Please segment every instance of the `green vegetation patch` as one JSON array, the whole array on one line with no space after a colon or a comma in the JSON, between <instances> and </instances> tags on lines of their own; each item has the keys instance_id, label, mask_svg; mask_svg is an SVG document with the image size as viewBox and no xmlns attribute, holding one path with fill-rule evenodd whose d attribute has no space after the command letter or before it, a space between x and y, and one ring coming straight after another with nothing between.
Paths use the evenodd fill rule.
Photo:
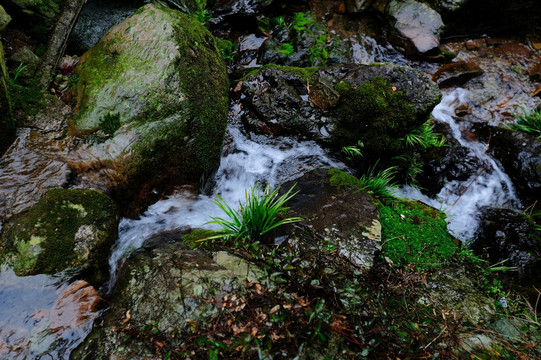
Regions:
<instances>
[{"instance_id":1,"label":"green vegetation patch","mask_svg":"<svg viewBox=\"0 0 541 360\"><path fill-rule=\"evenodd\" d=\"M91 268L91 279L98 280L102 276L100 267L107 264L108 252L116 237L118 222L115 205L109 197L100 192L92 190L78 190L52 189L40 201L27 212L16 217L8 223L1 237L0 250L4 262L8 261L18 275L28 275L44 273L52 274L74 266L81 266L88 262Z\"/></svg>"},{"instance_id":2,"label":"green vegetation patch","mask_svg":"<svg viewBox=\"0 0 541 360\"><path fill-rule=\"evenodd\" d=\"M382 229L383 254L392 260L395 264L405 266L412 266L419 270L437 268L450 261L460 248L448 232L444 214L423 204L407 201L400 202L396 201L380 207L380 218Z\"/></svg>"},{"instance_id":3,"label":"green vegetation patch","mask_svg":"<svg viewBox=\"0 0 541 360\"><path fill-rule=\"evenodd\" d=\"M338 83L335 88L340 94L340 99L335 114L339 119L341 125L333 133L333 144L340 148L357 144L359 140L363 143L367 155L374 154L383 159L389 159L405 152L406 145L402 139L413 129L422 124L416 119L415 107L408 101L405 92L396 90L389 81L380 77L374 77L373 79L362 84L357 88L353 88L345 81Z\"/></svg>"}]
</instances>

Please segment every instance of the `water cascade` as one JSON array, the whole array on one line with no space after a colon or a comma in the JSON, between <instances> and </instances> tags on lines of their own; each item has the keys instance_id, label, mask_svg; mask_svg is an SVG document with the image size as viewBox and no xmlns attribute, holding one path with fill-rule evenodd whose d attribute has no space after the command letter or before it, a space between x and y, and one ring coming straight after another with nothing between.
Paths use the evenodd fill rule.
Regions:
<instances>
[{"instance_id":1,"label":"water cascade","mask_svg":"<svg viewBox=\"0 0 541 360\"><path fill-rule=\"evenodd\" d=\"M513 185L509 177L501 168L499 164L486 153L488 146L477 141L467 139L462 129L453 116L455 108L467 102L468 96L468 90L458 88L444 93L441 103L434 108L432 116L436 121L447 124L450 129L450 135L458 141L460 145L469 149L471 155L480 160L482 167L478 169L470 169L472 173L469 179L465 182L453 180L445 184L435 199L431 199L424 195L417 189L407 186L402 189L402 195L410 199L416 199L445 212L448 216L448 228L452 234L463 241L467 241L473 237L478 225L478 215L481 208L486 206L518 208L520 203L515 193Z\"/></svg>"}]
</instances>

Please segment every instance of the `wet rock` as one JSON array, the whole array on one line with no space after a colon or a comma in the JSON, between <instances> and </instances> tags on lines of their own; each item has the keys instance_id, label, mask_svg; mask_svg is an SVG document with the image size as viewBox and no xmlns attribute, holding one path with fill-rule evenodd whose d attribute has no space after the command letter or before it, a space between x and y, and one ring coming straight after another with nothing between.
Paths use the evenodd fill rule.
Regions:
<instances>
[{"instance_id":1,"label":"wet rock","mask_svg":"<svg viewBox=\"0 0 541 360\"><path fill-rule=\"evenodd\" d=\"M151 201L154 192L166 192L179 183L197 183L202 177L214 171L218 164L227 119L228 85L225 64L212 35L194 18L160 4L153 3L145 6L135 14L110 30L95 47L83 55L76 69L79 79L74 91L77 102L77 113L73 119L73 133L85 139L75 151L71 167L78 172L77 183L84 187L96 186L112 192L118 201L129 203L135 199L135 206L143 206Z\"/></svg>"},{"instance_id":2,"label":"wet rock","mask_svg":"<svg viewBox=\"0 0 541 360\"><path fill-rule=\"evenodd\" d=\"M374 259L381 249L381 226L377 209L373 202L373 198L368 194L346 186L338 186L331 183L331 172L327 169L312 170L296 181L298 194L287 203L295 215L306 219L300 223L301 227L295 226L290 232L288 243L296 254L302 258L302 252L308 248L307 243L318 248L314 251L325 251L329 245L337 249L338 254L349 260L353 265L365 270L371 269L374 263ZM282 187L288 190L293 184L289 182ZM309 228L310 235L306 234L305 230ZM312 242L316 238L316 245Z\"/></svg>"},{"instance_id":3,"label":"wet rock","mask_svg":"<svg viewBox=\"0 0 541 360\"><path fill-rule=\"evenodd\" d=\"M126 357L154 357L155 349L151 348L152 342L125 335L142 333L146 330L152 330L163 335L170 341L177 341L179 335L190 332L194 324L211 321L215 317L219 315L226 295L230 298L244 288L244 281L258 281L263 275L261 269L223 251L210 256L198 250L187 250L185 245L176 243L145 251L140 251L132 255L123 267L112 300L114 306L106 315L102 326L97 326L79 348L72 353L71 359L106 359L112 355Z\"/></svg>"},{"instance_id":4,"label":"wet rock","mask_svg":"<svg viewBox=\"0 0 541 360\"><path fill-rule=\"evenodd\" d=\"M463 267L453 267L436 270L430 277L427 282L431 297L438 302L460 314L475 324L478 324L490 321L496 313L493 300L486 295L475 282L475 278L472 278Z\"/></svg>"},{"instance_id":5,"label":"wet rock","mask_svg":"<svg viewBox=\"0 0 541 360\"><path fill-rule=\"evenodd\" d=\"M413 55L425 53L439 46L439 35L443 27L443 22L440 15L426 4L412 0L401 1L393 0L387 6L385 12L394 30L391 40L407 55Z\"/></svg>"},{"instance_id":6,"label":"wet rock","mask_svg":"<svg viewBox=\"0 0 541 360\"><path fill-rule=\"evenodd\" d=\"M39 57L36 55L29 49L26 46L21 49L9 57L7 64L10 69L10 74L12 78L14 77L19 68L19 66L23 66L22 71L20 71L16 81L24 85L28 85L30 80L32 80L35 74L38 69L39 63Z\"/></svg>"},{"instance_id":7,"label":"wet rock","mask_svg":"<svg viewBox=\"0 0 541 360\"><path fill-rule=\"evenodd\" d=\"M541 269L541 233L534 222L529 218L523 214L518 213L512 210L505 209L487 208L482 212L480 225L475 237L470 247L479 256L486 259L492 264L508 259L503 265L505 266L518 267L521 276L527 276L533 274L538 274Z\"/></svg>"},{"instance_id":8,"label":"wet rock","mask_svg":"<svg viewBox=\"0 0 541 360\"><path fill-rule=\"evenodd\" d=\"M69 111L69 107L56 97L46 96L44 103L44 109L31 118L20 120L23 124L29 126L18 130L15 141L0 159L0 223L14 215L28 209L39 201L44 194L50 189L67 187L71 172L68 164L65 160L72 145L62 137L66 129L65 124L66 115Z\"/></svg>"},{"instance_id":9,"label":"wet rock","mask_svg":"<svg viewBox=\"0 0 541 360\"><path fill-rule=\"evenodd\" d=\"M529 69L528 73L532 80L537 81L541 81L541 58Z\"/></svg>"},{"instance_id":10,"label":"wet rock","mask_svg":"<svg viewBox=\"0 0 541 360\"><path fill-rule=\"evenodd\" d=\"M440 12L449 12L457 10L467 2L467 0L431 0L430 3L431 7Z\"/></svg>"},{"instance_id":11,"label":"wet rock","mask_svg":"<svg viewBox=\"0 0 541 360\"><path fill-rule=\"evenodd\" d=\"M244 79L240 88L243 109L242 118L247 127L254 131L278 136L288 134L317 141L321 144L338 149L356 144L360 140L365 144L366 154L375 154L382 158L395 156L402 150L403 142L398 140L426 121L426 117L440 99L439 91L433 82L425 75L410 68L392 65L344 65L318 69L286 68L271 66L265 67ZM327 84L326 88L333 90L318 100L318 95L323 89L321 84ZM314 106L312 88L316 93L316 103L322 106ZM334 91L340 96L335 106L336 95Z\"/></svg>"},{"instance_id":12,"label":"wet rock","mask_svg":"<svg viewBox=\"0 0 541 360\"><path fill-rule=\"evenodd\" d=\"M431 79L436 82L440 88L445 88L453 86L460 86L472 79L483 74L483 70L477 64L472 62L459 61L453 63L447 64L439 68Z\"/></svg>"},{"instance_id":13,"label":"wet rock","mask_svg":"<svg viewBox=\"0 0 541 360\"><path fill-rule=\"evenodd\" d=\"M218 18L216 21L220 19L227 19L250 18L254 19L256 15L264 13L274 2L274 0L227 0L223 1L208 1L213 4L210 7L213 13L213 17Z\"/></svg>"},{"instance_id":14,"label":"wet rock","mask_svg":"<svg viewBox=\"0 0 541 360\"><path fill-rule=\"evenodd\" d=\"M481 161L468 149L457 144L450 147L441 147L431 149L423 155L423 170L418 179L422 191L430 197L434 198L448 182L455 181L465 181L478 172L483 165Z\"/></svg>"},{"instance_id":15,"label":"wet rock","mask_svg":"<svg viewBox=\"0 0 541 360\"><path fill-rule=\"evenodd\" d=\"M525 203L531 203L534 201L541 201L541 141L534 136L526 133L499 128L492 128L491 133L491 139L489 145L489 151L502 165L505 171L510 177Z\"/></svg>"},{"instance_id":16,"label":"wet rock","mask_svg":"<svg viewBox=\"0 0 541 360\"><path fill-rule=\"evenodd\" d=\"M347 0L345 1L347 12L350 13L358 13L363 12L368 10L372 4L372 0Z\"/></svg>"},{"instance_id":17,"label":"wet rock","mask_svg":"<svg viewBox=\"0 0 541 360\"><path fill-rule=\"evenodd\" d=\"M93 190L74 190L52 189L40 201L27 212L14 217L4 227L1 237L1 251L3 262L11 266L18 275L22 276L45 273L52 274L71 268L95 283L102 283L107 277L107 258L111 247L115 239L119 220L117 215L115 206L108 196Z\"/></svg>"},{"instance_id":18,"label":"wet rock","mask_svg":"<svg viewBox=\"0 0 541 360\"><path fill-rule=\"evenodd\" d=\"M140 7L144 5L143 1L118 0L113 2L105 0L94 0L86 3L83 7L70 36L66 53L72 54L81 54L88 50L97 43L102 36L112 27L120 23L127 17L131 15Z\"/></svg>"}]
</instances>

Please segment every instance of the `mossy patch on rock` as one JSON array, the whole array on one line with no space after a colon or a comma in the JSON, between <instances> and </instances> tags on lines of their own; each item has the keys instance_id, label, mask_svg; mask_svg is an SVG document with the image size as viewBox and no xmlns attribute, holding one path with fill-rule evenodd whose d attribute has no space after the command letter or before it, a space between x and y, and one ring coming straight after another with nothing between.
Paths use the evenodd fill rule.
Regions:
<instances>
[{"instance_id":1,"label":"mossy patch on rock","mask_svg":"<svg viewBox=\"0 0 541 360\"><path fill-rule=\"evenodd\" d=\"M2 43L0 40L0 155L2 155L6 148L10 145L14 138L15 132L15 124L12 115L11 106L8 91L8 87L7 85L9 80L7 70L4 61L4 53ZM0 6L0 11L3 10Z\"/></svg>"},{"instance_id":2,"label":"mossy patch on rock","mask_svg":"<svg viewBox=\"0 0 541 360\"><path fill-rule=\"evenodd\" d=\"M437 268L451 261L460 249L456 242L448 232L444 214L426 205L417 202L407 201L401 202L397 201L380 207L380 214L382 226L383 254L392 260L396 265L411 266L420 270Z\"/></svg>"},{"instance_id":3,"label":"mossy patch on rock","mask_svg":"<svg viewBox=\"0 0 541 360\"><path fill-rule=\"evenodd\" d=\"M106 266L109 251L116 237L119 218L116 212L116 208L111 199L103 193L92 190L76 190L54 189L48 192L40 201L27 212L16 216L7 223L1 237L0 248L3 261L13 267L14 271L20 276L44 273L53 274L75 266L90 280L97 283L101 282L105 279L107 272Z\"/></svg>"},{"instance_id":4,"label":"mossy patch on rock","mask_svg":"<svg viewBox=\"0 0 541 360\"><path fill-rule=\"evenodd\" d=\"M365 146L365 152L379 156L386 159L403 153L406 146L403 139L407 133L407 129L413 129L421 125L417 119L415 109L404 92L396 89L389 80L374 76L372 80L365 82L356 88L345 82L338 83L335 88L341 95L335 112L339 125L333 133L334 144L340 147L356 144L360 139Z\"/></svg>"}]
</instances>

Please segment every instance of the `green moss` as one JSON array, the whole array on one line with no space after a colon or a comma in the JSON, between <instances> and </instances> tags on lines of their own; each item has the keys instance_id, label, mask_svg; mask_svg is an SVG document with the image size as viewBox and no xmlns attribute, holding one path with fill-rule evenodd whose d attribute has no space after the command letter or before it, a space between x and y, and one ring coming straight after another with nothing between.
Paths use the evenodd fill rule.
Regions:
<instances>
[{"instance_id":1,"label":"green moss","mask_svg":"<svg viewBox=\"0 0 541 360\"><path fill-rule=\"evenodd\" d=\"M100 121L99 125L100 129L107 135L112 136L119 129L121 125L120 116L119 114L113 114L109 113L104 116L104 118Z\"/></svg>"},{"instance_id":2,"label":"green moss","mask_svg":"<svg viewBox=\"0 0 541 360\"><path fill-rule=\"evenodd\" d=\"M340 187L345 186L350 186L354 188L361 189L363 185L359 179L352 175L335 168L328 171L330 177L329 181L332 186Z\"/></svg>"},{"instance_id":3,"label":"green moss","mask_svg":"<svg viewBox=\"0 0 541 360\"><path fill-rule=\"evenodd\" d=\"M451 260L459 251L459 247L448 233L444 215L437 211L425 205L415 202L406 201L402 202L394 202L390 205L383 205L380 210L380 217L382 228L383 255L389 257L395 264L404 266L411 265L420 270L440 267Z\"/></svg>"},{"instance_id":4,"label":"green moss","mask_svg":"<svg viewBox=\"0 0 541 360\"><path fill-rule=\"evenodd\" d=\"M78 244L75 235L83 225L93 226L97 244L91 244L93 250L89 257L91 279L96 280L102 278L101 268L107 261L109 248L115 240L118 221L115 206L109 197L100 192L92 190L76 190L54 189L48 192L40 201L27 212L18 216L8 223L1 237L1 251L4 260L11 264L18 275L26 275L42 273L52 274L70 267L85 265L77 253Z\"/></svg>"},{"instance_id":5,"label":"green moss","mask_svg":"<svg viewBox=\"0 0 541 360\"><path fill-rule=\"evenodd\" d=\"M25 86L17 84L11 84L9 88L13 110L17 117L21 119L27 120L34 117L39 111L45 108L45 95L43 92L39 80L41 75L36 75L30 82L28 86Z\"/></svg>"},{"instance_id":6,"label":"green moss","mask_svg":"<svg viewBox=\"0 0 541 360\"><path fill-rule=\"evenodd\" d=\"M364 145L364 153L383 159L389 159L405 152L405 145L402 140L408 132L420 125L417 120L414 107L407 99L405 92L394 90L389 80L378 77L374 77L373 79L362 84L357 88L353 88L345 82L340 82L334 88L341 96L334 114L339 120L340 124L332 134L333 138L333 143L338 149L355 144L360 140Z\"/></svg>"},{"instance_id":7,"label":"green moss","mask_svg":"<svg viewBox=\"0 0 541 360\"><path fill-rule=\"evenodd\" d=\"M217 232L213 230L196 229L191 232L187 234L182 237L182 241L187 244L193 249L197 248L200 249L212 249L213 247L212 241L199 241L205 239L217 234Z\"/></svg>"}]
</instances>

